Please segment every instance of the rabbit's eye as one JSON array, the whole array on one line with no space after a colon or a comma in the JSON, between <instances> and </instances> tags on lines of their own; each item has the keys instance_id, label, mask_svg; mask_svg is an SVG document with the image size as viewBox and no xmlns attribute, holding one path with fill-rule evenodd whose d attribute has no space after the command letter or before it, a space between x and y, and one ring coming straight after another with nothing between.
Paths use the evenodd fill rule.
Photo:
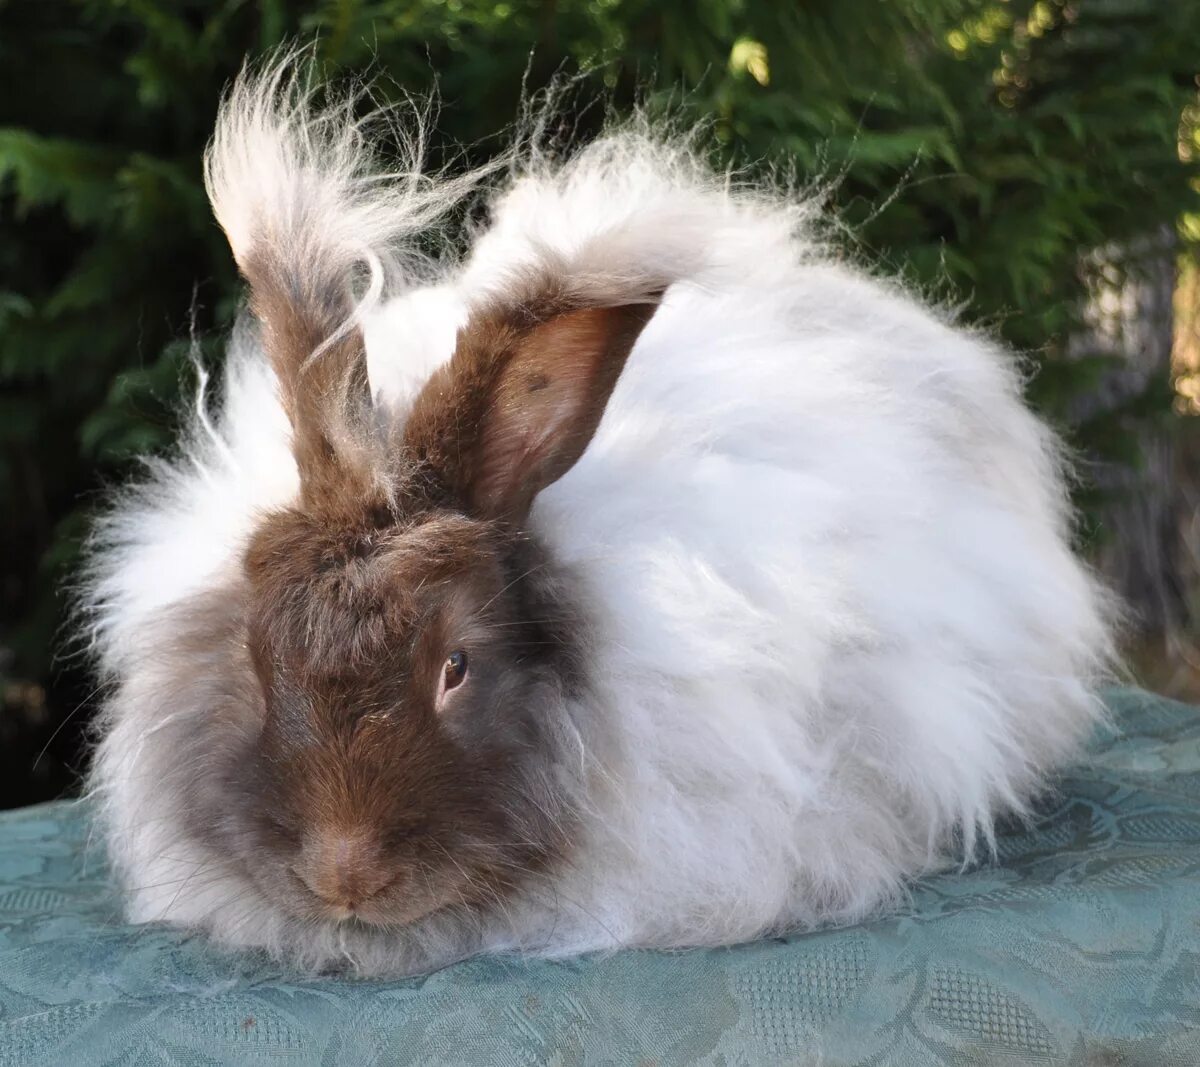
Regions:
<instances>
[{"instance_id":1,"label":"rabbit's eye","mask_svg":"<svg viewBox=\"0 0 1200 1067\"><path fill-rule=\"evenodd\" d=\"M449 655L444 662L442 675L438 683L438 690L434 709L440 714L445 708L449 693L460 686L466 677L468 669L468 656L463 650L456 650Z\"/></svg>"},{"instance_id":2,"label":"rabbit's eye","mask_svg":"<svg viewBox=\"0 0 1200 1067\"><path fill-rule=\"evenodd\" d=\"M443 687L445 691L455 688L464 680L468 669L468 658L465 652L459 650L450 654L447 658L444 665L444 678Z\"/></svg>"}]
</instances>

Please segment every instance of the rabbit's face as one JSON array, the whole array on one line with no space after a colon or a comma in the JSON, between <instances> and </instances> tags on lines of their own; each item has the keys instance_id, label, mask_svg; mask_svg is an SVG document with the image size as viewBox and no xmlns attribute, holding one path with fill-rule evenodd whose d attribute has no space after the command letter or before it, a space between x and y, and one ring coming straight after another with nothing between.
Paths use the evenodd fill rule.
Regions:
<instances>
[{"instance_id":1,"label":"rabbit's face","mask_svg":"<svg viewBox=\"0 0 1200 1067\"><path fill-rule=\"evenodd\" d=\"M260 526L247 555L247 645L263 701L260 730L226 778L240 814L212 828L223 850L241 850L244 868L267 895L297 917L399 925L447 905L495 901L529 874L543 869L563 851L567 816L547 786L555 709L576 683L569 611L541 579L546 563L527 540L498 533L494 524L438 509L414 515L401 496L397 514L365 514L333 524L296 510L271 516Z\"/></svg>"}]
</instances>

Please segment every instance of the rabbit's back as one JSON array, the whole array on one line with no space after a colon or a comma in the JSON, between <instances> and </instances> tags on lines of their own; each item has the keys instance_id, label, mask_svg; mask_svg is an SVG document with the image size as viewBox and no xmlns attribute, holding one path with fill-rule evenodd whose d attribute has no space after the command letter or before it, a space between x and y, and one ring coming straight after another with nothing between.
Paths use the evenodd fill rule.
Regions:
<instances>
[{"instance_id":1,"label":"rabbit's back","mask_svg":"<svg viewBox=\"0 0 1200 1067\"><path fill-rule=\"evenodd\" d=\"M593 626L593 674L618 743L600 778L613 783L592 824L593 859L576 888L598 920L570 948L607 943L611 933L632 942L727 941L790 923L856 918L893 896L905 878L990 836L998 812L1022 808L1051 768L1072 755L1101 712L1092 690L1110 655L1106 599L1071 551L1064 468L1055 436L1024 407L1014 359L902 290L828 259L794 214L691 185L668 167L643 178L643 195L593 196L621 152L599 146L566 177L519 182L459 283L465 296L503 284L505 272L550 249L567 260L607 226L624 252L686 264L632 353L589 450L535 505L534 530L578 578Z\"/></svg>"}]
</instances>

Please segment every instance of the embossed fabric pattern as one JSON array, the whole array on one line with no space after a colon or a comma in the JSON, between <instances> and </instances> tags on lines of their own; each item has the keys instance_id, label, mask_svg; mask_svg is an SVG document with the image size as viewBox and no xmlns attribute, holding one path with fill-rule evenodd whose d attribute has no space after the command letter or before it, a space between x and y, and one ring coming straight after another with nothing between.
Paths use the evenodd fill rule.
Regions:
<instances>
[{"instance_id":1,"label":"embossed fabric pattern","mask_svg":"<svg viewBox=\"0 0 1200 1067\"><path fill-rule=\"evenodd\" d=\"M1000 837L998 861L924 880L904 912L869 924L712 951L632 952L561 963L482 958L422 978L390 982L293 976L256 957L231 957L178 930L126 926L95 849L87 849L87 806L59 802L0 817L0 1064L456 1064L819 1064L827 1067L1063 1064L1081 1067L1195 1067L1200 1064L1200 711L1129 690L1110 694L1117 728L1096 739L1090 762L1066 778L1032 827L1012 826Z\"/></svg>"}]
</instances>

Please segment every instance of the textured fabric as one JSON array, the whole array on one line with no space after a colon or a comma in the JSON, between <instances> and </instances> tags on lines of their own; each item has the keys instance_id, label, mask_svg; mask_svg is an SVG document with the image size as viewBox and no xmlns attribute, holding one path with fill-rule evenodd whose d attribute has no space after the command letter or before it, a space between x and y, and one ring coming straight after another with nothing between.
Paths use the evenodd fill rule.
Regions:
<instances>
[{"instance_id":1,"label":"textured fabric","mask_svg":"<svg viewBox=\"0 0 1200 1067\"><path fill-rule=\"evenodd\" d=\"M198 1064L256 1062L299 1064L763 1064L884 1065L1067 1064L1091 1067L1194 1067L1200 1063L1200 711L1130 691L1112 695L1119 731L1097 739L1092 764L1067 778L1033 830L1012 827L999 841L999 863L924 881L906 912L871 924L713 951L675 953L629 952L563 964L480 959L421 979L387 982L298 978L256 959L233 958L174 930L124 925L96 855L86 849L86 807L55 803L0 818L0 1064Z\"/></svg>"}]
</instances>

